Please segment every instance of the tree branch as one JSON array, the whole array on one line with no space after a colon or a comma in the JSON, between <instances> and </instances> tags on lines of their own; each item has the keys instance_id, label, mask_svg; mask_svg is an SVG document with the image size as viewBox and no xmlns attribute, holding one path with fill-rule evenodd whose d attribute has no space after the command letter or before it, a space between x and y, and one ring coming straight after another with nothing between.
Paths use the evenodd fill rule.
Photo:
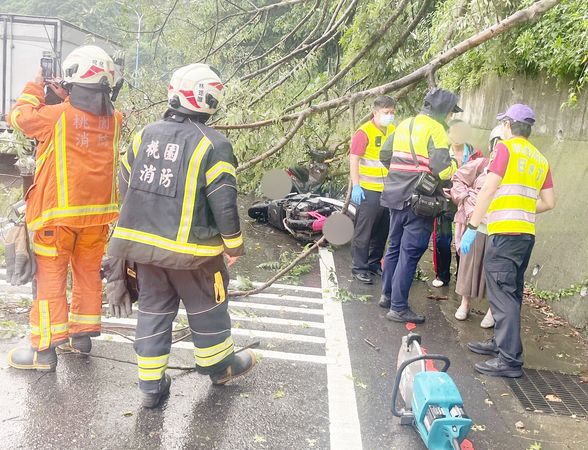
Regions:
<instances>
[{"instance_id":1,"label":"tree branch","mask_svg":"<svg viewBox=\"0 0 588 450\"><path fill-rule=\"evenodd\" d=\"M282 122L297 120L300 116L318 113L337 107L347 102L358 102L366 98L386 94L417 82L425 78L429 72L437 70L468 51L512 29L521 24L538 20L544 13L562 1L560 0L540 0L529 7L519 11L486 29L457 44L450 49L438 55L426 64L407 75L391 82L349 95L344 96L317 104L295 113L289 114L279 117L246 124L226 125L216 125L217 129L229 130L234 129L254 129Z\"/></svg>"},{"instance_id":2,"label":"tree branch","mask_svg":"<svg viewBox=\"0 0 588 450\"><path fill-rule=\"evenodd\" d=\"M337 31L337 30L352 12L358 0L352 0L350 4L342 16L333 27L327 30L321 37L310 43L299 47L289 54L266 66L246 75L240 78L242 81L246 81L264 73L272 69L285 63L303 53L313 48L322 44L332 37Z\"/></svg>"}]
</instances>

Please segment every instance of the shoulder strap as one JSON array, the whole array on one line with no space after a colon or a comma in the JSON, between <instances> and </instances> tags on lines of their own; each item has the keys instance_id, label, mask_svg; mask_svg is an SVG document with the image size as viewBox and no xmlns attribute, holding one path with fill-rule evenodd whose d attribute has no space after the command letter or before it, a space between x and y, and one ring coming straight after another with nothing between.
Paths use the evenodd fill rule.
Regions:
<instances>
[{"instance_id":1,"label":"shoulder strap","mask_svg":"<svg viewBox=\"0 0 588 450\"><path fill-rule=\"evenodd\" d=\"M409 143L410 149L414 163L417 168L420 166L417 158L412 139L412 134L415 118L414 116L411 120L409 127Z\"/></svg>"}]
</instances>

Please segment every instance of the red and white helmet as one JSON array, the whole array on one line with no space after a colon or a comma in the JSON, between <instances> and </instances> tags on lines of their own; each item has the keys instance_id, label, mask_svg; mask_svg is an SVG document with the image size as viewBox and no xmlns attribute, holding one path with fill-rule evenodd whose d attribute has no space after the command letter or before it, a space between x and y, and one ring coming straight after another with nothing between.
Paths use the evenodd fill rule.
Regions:
<instances>
[{"instance_id":1,"label":"red and white helmet","mask_svg":"<svg viewBox=\"0 0 588 450\"><path fill-rule=\"evenodd\" d=\"M223 92L224 86L217 71L207 64L196 63L180 68L173 73L168 89L168 98L170 107L181 112L192 113L200 113L212 115L216 112L223 97Z\"/></svg>"},{"instance_id":2,"label":"red and white helmet","mask_svg":"<svg viewBox=\"0 0 588 450\"><path fill-rule=\"evenodd\" d=\"M62 66L65 82L79 84L100 84L104 78L111 88L114 84L114 79L115 67L112 59L102 48L91 45L79 47L72 51L65 59Z\"/></svg>"}]
</instances>

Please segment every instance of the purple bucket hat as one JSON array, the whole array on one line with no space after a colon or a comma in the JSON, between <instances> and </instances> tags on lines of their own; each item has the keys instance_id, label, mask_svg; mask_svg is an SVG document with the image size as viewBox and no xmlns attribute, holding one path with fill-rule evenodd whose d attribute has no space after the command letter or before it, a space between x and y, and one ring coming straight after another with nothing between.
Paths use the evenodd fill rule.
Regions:
<instances>
[{"instance_id":1,"label":"purple bucket hat","mask_svg":"<svg viewBox=\"0 0 588 450\"><path fill-rule=\"evenodd\" d=\"M513 104L508 108L506 112L497 115L497 120L501 120L510 119L519 122L525 123L532 126L535 122L535 114L533 110L527 105L521 104Z\"/></svg>"}]
</instances>

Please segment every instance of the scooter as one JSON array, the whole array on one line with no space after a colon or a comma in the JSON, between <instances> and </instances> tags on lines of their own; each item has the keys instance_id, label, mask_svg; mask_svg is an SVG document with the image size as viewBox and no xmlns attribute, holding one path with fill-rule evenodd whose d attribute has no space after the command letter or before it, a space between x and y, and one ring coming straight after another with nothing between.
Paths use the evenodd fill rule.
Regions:
<instances>
[{"instance_id":1,"label":"scooter","mask_svg":"<svg viewBox=\"0 0 588 450\"><path fill-rule=\"evenodd\" d=\"M399 417L401 425L411 425L415 427L428 450L459 450L461 443L466 437L472 426L473 422L467 415L465 411L462 398L456 385L447 372L451 362L447 356L435 354L426 354L421 346L421 336L415 333L410 333L402 338L402 344L399 351L396 376L392 394L392 404L391 409L394 416ZM433 361L440 361L444 363L440 371L427 371L426 360ZM399 409L397 405L399 392L404 402L404 407Z\"/></svg>"},{"instance_id":2,"label":"scooter","mask_svg":"<svg viewBox=\"0 0 588 450\"><path fill-rule=\"evenodd\" d=\"M342 211L344 202L330 197L333 189L327 188L329 165L333 160L334 152L327 150L309 149L310 161L306 167L303 163L285 170L292 182L292 192L283 198L269 201L256 202L248 209L248 215L260 223L267 223L278 229L289 233L296 239L304 243L313 242L322 235L322 230L325 220L332 214ZM356 211L355 206L349 205L347 214L353 221Z\"/></svg>"},{"instance_id":3,"label":"scooter","mask_svg":"<svg viewBox=\"0 0 588 450\"><path fill-rule=\"evenodd\" d=\"M309 193L303 194L291 193L281 199L269 201L257 202L248 209L248 215L260 223L267 223L278 229L289 233L296 239L304 243L312 242L321 236L325 220L332 214L343 211L344 202L340 200L324 197ZM356 211L355 206L350 204L346 213L353 221Z\"/></svg>"}]
</instances>

